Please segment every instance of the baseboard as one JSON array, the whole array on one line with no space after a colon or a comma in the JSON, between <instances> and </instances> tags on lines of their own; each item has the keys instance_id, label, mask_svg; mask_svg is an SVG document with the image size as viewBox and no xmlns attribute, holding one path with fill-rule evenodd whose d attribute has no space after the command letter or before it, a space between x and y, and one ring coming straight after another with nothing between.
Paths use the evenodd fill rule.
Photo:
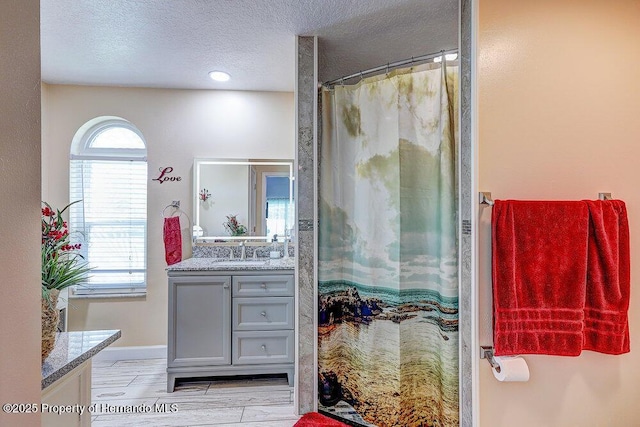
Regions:
<instances>
[{"instance_id":1,"label":"baseboard","mask_svg":"<svg viewBox=\"0 0 640 427\"><path fill-rule=\"evenodd\" d=\"M97 354L93 358L94 361L110 361L127 360L150 359L161 359L167 357L167 345L158 345L156 346L134 346L112 347L108 347L104 349Z\"/></svg>"}]
</instances>

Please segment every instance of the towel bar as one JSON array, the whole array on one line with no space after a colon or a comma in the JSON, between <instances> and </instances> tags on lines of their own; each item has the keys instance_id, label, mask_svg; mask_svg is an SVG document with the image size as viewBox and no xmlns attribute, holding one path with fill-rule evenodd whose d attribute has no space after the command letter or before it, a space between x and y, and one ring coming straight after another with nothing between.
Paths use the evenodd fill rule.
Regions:
<instances>
[{"instance_id":1,"label":"towel bar","mask_svg":"<svg viewBox=\"0 0 640 427\"><path fill-rule=\"evenodd\" d=\"M494 204L494 203L491 196L491 192L479 192L479 203L481 204L485 204L491 206L495 205Z\"/></svg>"},{"instance_id":2,"label":"towel bar","mask_svg":"<svg viewBox=\"0 0 640 427\"><path fill-rule=\"evenodd\" d=\"M479 203L482 204L491 206L495 205L491 195L491 192L479 192ZM612 193L605 192L601 192L599 193L598 194L598 199L601 200L612 200Z\"/></svg>"}]
</instances>

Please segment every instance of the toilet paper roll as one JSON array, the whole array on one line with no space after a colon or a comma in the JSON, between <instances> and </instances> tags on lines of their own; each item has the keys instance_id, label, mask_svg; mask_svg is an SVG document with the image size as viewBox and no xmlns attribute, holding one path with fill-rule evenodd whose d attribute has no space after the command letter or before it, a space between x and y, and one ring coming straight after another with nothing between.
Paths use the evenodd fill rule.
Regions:
<instances>
[{"instance_id":1,"label":"toilet paper roll","mask_svg":"<svg viewBox=\"0 0 640 427\"><path fill-rule=\"evenodd\" d=\"M529 380L529 369L525 359L518 356L495 356L494 359L498 365L498 367L493 369L493 374L498 381L505 382L525 382Z\"/></svg>"}]
</instances>

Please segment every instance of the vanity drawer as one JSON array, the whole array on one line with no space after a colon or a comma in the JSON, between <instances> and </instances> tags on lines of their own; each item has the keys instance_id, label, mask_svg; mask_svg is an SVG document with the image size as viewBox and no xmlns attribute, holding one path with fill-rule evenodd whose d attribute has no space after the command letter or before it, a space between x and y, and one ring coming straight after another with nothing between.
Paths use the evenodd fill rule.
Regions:
<instances>
[{"instance_id":1,"label":"vanity drawer","mask_svg":"<svg viewBox=\"0 0 640 427\"><path fill-rule=\"evenodd\" d=\"M293 329L294 306L293 301L293 297L266 297L262 298L233 298L233 330L268 330Z\"/></svg>"},{"instance_id":2,"label":"vanity drawer","mask_svg":"<svg viewBox=\"0 0 640 427\"><path fill-rule=\"evenodd\" d=\"M232 364L265 364L288 363L293 362L294 337L294 330L285 330L281 331L241 331L233 333L232 360Z\"/></svg>"},{"instance_id":3,"label":"vanity drawer","mask_svg":"<svg viewBox=\"0 0 640 427\"><path fill-rule=\"evenodd\" d=\"M276 296L294 296L294 282L293 275L266 275L264 276L233 276L232 285L233 297L253 297Z\"/></svg>"}]
</instances>

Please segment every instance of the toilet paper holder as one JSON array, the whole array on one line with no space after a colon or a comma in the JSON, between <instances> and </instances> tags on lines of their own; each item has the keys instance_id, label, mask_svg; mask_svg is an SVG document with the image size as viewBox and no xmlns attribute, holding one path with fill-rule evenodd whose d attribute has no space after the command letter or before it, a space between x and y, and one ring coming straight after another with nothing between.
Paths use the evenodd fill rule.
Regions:
<instances>
[{"instance_id":1,"label":"toilet paper holder","mask_svg":"<svg viewBox=\"0 0 640 427\"><path fill-rule=\"evenodd\" d=\"M499 372L501 368L494 358L494 348L490 346L481 346L480 357L482 359L487 359L492 368Z\"/></svg>"}]
</instances>

